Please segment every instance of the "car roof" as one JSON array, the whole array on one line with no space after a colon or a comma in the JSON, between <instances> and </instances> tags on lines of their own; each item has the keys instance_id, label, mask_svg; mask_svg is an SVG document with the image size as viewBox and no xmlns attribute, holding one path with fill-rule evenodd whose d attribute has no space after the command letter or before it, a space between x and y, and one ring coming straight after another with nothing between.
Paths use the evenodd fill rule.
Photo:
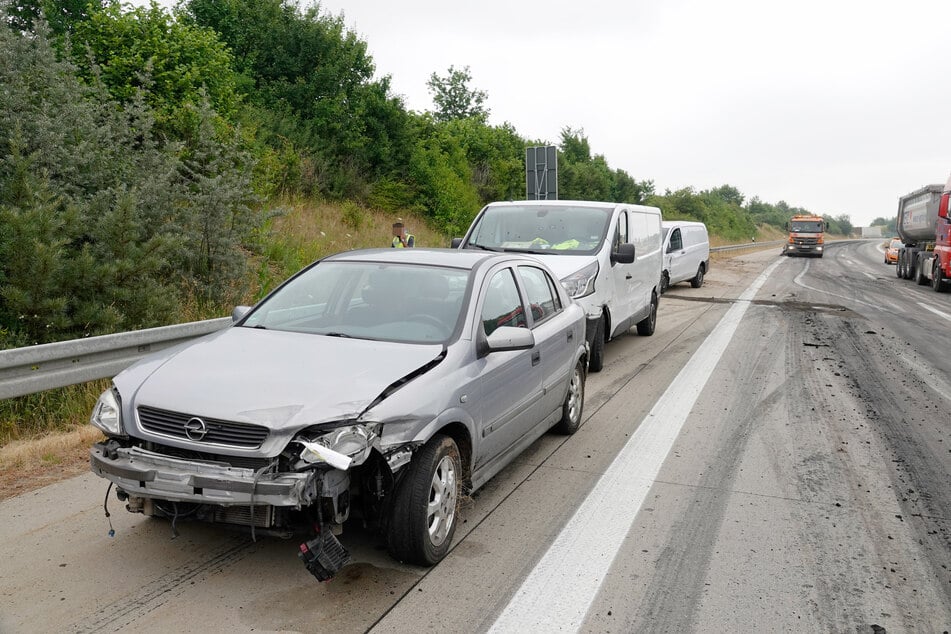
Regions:
<instances>
[{"instance_id":1,"label":"car roof","mask_svg":"<svg viewBox=\"0 0 951 634\"><path fill-rule=\"evenodd\" d=\"M393 248L379 248L348 251L329 256L324 260L329 261L340 261L414 264L428 266L444 266L467 269L474 269L490 260L496 261L515 260L537 263L539 261L523 254L511 253L495 253L470 249L424 248L397 249Z\"/></svg>"}]
</instances>

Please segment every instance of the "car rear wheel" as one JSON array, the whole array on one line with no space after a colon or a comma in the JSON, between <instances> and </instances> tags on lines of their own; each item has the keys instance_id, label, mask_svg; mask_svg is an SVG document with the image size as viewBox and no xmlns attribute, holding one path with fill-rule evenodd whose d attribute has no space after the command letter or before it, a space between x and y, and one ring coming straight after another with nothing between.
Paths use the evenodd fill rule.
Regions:
<instances>
[{"instance_id":1,"label":"car rear wheel","mask_svg":"<svg viewBox=\"0 0 951 634\"><path fill-rule=\"evenodd\" d=\"M605 317L603 313L598 322L592 342L588 364L590 372L599 372L603 368L604 356L605 334Z\"/></svg>"},{"instance_id":2,"label":"car rear wheel","mask_svg":"<svg viewBox=\"0 0 951 634\"><path fill-rule=\"evenodd\" d=\"M649 336L653 335L655 330L658 304L658 300L656 294L652 293L650 310L649 315L637 324L638 334L642 336Z\"/></svg>"},{"instance_id":3,"label":"car rear wheel","mask_svg":"<svg viewBox=\"0 0 951 634\"><path fill-rule=\"evenodd\" d=\"M703 264L699 264L697 272L695 277L690 280L691 286L694 288L700 288L703 284L705 271L704 268L705 268Z\"/></svg>"},{"instance_id":4,"label":"car rear wheel","mask_svg":"<svg viewBox=\"0 0 951 634\"><path fill-rule=\"evenodd\" d=\"M387 543L390 554L398 561L421 565L434 565L444 558L450 547L457 521L457 512L462 476L459 449L453 439L444 435L436 435L414 455L406 473L396 492L387 533Z\"/></svg>"},{"instance_id":5,"label":"car rear wheel","mask_svg":"<svg viewBox=\"0 0 951 634\"><path fill-rule=\"evenodd\" d=\"M562 410L562 419L552 428L558 433L568 435L574 434L580 426L582 417L585 385L584 363L578 360L571 377Z\"/></svg>"}]
</instances>

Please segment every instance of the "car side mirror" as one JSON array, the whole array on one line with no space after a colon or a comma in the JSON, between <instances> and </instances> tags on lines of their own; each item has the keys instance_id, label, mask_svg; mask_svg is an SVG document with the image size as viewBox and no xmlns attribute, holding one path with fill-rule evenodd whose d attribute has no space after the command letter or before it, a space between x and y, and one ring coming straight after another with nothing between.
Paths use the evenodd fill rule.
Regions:
<instances>
[{"instance_id":1,"label":"car side mirror","mask_svg":"<svg viewBox=\"0 0 951 634\"><path fill-rule=\"evenodd\" d=\"M456 249L460 248L461 243L462 245L463 238L461 238L455 237L457 238L452 238L451 243L451 247L452 249Z\"/></svg>"},{"instance_id":2,"label":"car side mirror","mask_svg":"<svg viewBox=\"0 0 951 634\"><path fill-rule=\"evenodd\" d=\"M233 324L239 321L252 309L248 306L241 305L234 308L231 315Z\"/></svg>"},{"instance_id":3,"label":"car side mirror","mask_svg":"<svg viewBox=\"0 0 951 634\"><path fill-rule=\"evenodd\" d=\"M625 264L633 263L635 259L635 246L630 243L623 243L618 246L617 251L612 253L611 258L611 262Z\"/></svg>"},{"instance_id":4,"label":"car side mirror","mask_svg":"<svg viewBox=\"0 0 951 634\"><path fill-rule=\"evenodd\" d=\"M527 328L508 326L500 326L493 331L485 340L485 344L482 356L495 352L519 350L532 349L535 345L534 334Z\"/></svg>"}]
</instances>

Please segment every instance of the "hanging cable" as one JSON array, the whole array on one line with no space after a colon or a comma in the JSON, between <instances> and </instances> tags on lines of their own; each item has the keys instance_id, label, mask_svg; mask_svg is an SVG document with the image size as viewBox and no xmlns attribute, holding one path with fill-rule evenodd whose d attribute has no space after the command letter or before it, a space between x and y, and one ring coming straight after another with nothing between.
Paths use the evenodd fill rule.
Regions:
<instances>
[{"instance_id":1,"label":"hanging cable","mask_svg":"<svg viewBox=\"0 0 951 634\"><path fill-rule=\"evenodd\" d=\"M109 524L109 530L107 534L110 538L115 536L115 531L111 523L111 515L108 509L109 492L110 493L114 483L110 482L107 488L103 504L105 515Z\"/></svg>"}]
</instances>

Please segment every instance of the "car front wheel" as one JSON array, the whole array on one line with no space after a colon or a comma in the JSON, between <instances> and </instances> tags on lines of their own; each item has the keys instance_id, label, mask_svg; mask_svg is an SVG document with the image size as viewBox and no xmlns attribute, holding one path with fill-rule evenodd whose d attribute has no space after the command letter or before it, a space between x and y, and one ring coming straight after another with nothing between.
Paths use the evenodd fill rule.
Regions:
<instances>
[{"instance_id":1,"label":"car front wheel","mask_svg":"<svg viewBox=\"0 0 951 634\"><path fill-rule=\"evenodd\" d=\"M393 500L393 506L387 533L387 544L390 555L401 562L422 565L434 565L443 559L448 552L457 522L457 509L460 493L462 476L459 450L452 438L444 435L436 435L415 454Z\"/></svg>"}]
</instances>

